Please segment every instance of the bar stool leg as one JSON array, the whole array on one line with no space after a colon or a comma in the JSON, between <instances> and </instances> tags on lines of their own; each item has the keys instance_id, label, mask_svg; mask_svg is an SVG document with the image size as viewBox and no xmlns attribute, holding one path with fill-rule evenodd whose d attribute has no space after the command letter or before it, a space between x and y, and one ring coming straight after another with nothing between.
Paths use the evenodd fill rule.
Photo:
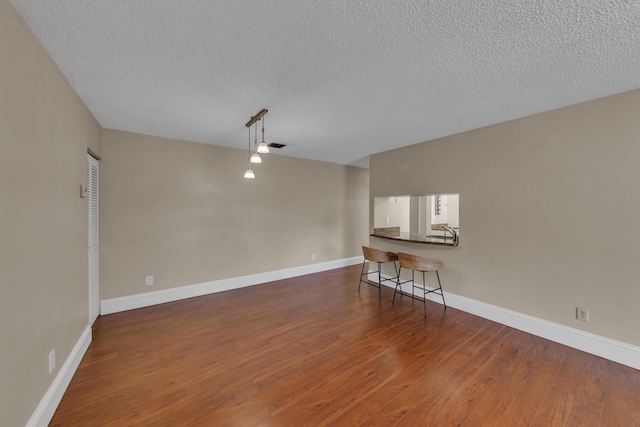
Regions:
<instances>
[{"instance_id":1,"label":"bar stool leg","mask_svg":"<svg viewBox=\"0 0 640 427\"><path fill-rule=\"evenodd\" d=\"M379 279L378 283L379 293L379 299L381 302L381 264L383 263L379 262L378 263L378 273Z\"/></svg>"},{"instance_id":2,"label":"bar stool leg","mask_svg":"<svg viewBox=\"0 0 640 427\"><path fill-rule=\"evenodd\" d=\"M400 289L400 291L399 291L402 297L402 291L400 287L400 278L401 266L397 266L394 261L394 268L395 266L397 276L396 277L396 286L394 292L393 301L392 299L392 304L394 304L395 300L396 292L397 294L399 287Z\"/></svg>"},{"instance_id":3,"label":"bar stool leg","mask_svg":"<svg viewBox=\"0 0 640 427\"><path fill-rule=\"evenodd\" d=\"M362 266L361 272L360 279L358 287L358 292L360 291L360 287L362 282L363 282L362 277L364 275L364 271L367 260L365 259Z\"/></svg>"},{"instance_id":4,"label":"bar stool leg","mask_svg":"<svg viewBox=\"0 0 640 427\"><path fill-rule=\"evenodd\" d=\"M415 287L415 270L412 269L412 299L416 300L415 299L415 291L414 293Z\"/></svg>"},{"instance_id":5,"label":"bar stool leg","mask_svg":"<svg viewBox=\"0 0 640 427\"><path fill-rule=\"evenodd\" d=\"M447 308L443 292L441 285L441 284L439 276L438 272L436 269L436 273L438 281L439 287L443 301L444 306L445 310Z\"/></svg>"},{"instance_id":6,"label":"bar stool leg","mask_svg":"<svg viewBox=\"0 0 640 427\"><path fill-rule=\"evenodd\" d=\"M426 317L426 286L425 275L425 271L422 271L423 279L423 296L424 314L425 319Z\"/></svg>"}]
</instances>

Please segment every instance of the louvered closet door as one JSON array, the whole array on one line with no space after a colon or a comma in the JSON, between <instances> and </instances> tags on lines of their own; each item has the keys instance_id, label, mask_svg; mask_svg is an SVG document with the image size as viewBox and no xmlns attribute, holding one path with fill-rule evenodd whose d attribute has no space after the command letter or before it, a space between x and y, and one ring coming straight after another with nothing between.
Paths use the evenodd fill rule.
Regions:
<instances>
[{"instance_id":1,"label":"louvered closet door","mask_svg":"<svg viewBox=\"0 0 640 427\"><path fill-rule=\"evenodd\" d=\"M88 228L89 288L89 323L91 326L99 314L99 265L98 258L99 236L99 163L94 157L88 155L87 163L88 183L89 196L88 201Z\"/></svg>"}]
</instances>

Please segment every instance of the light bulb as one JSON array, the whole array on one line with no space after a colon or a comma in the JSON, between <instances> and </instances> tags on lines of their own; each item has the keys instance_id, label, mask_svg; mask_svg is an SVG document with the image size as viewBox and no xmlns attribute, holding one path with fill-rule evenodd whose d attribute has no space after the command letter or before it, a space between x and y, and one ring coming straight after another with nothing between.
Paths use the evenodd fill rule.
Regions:
<instances>
[{"instance_id":1,"label":"light bulb","mask_svg":"<svg viewBox=\"0 0 640 427\"><path fill-rule=\"evenodd\" d=\"M254 179L255 177L255 175L253 171L250 168L245 172L244 177L244 178L249 179Z\"/></svg>"},{"instance_id":2,"label":"light bulb","mask_svg":"<svg viewBox=\"0 0 640 427\"><path fill-rule=\"evenodd\" d=\"M257 152L263 154L269 153L269 149L267 144L263 141L258 145L257 150Z\"/></svg>"},{"instance_id":3,"label":"light bulb","mask_svg":"<svg viewBox=\"0 0 640 427\"><path fill-rule=\"evenodd\" d=\"M260 156L257 152L255 152L251 155L250 162L255 164L260 163L262 163L262 160Z\"/></svg>"}]
</instances>

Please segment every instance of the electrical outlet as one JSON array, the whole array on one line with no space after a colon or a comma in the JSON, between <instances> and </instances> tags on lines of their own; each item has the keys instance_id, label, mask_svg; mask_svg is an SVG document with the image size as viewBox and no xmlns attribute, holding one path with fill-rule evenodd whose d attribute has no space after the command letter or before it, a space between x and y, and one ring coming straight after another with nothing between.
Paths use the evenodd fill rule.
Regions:
<instances>
[{"instance_id":1,"label":"electrical outlet","mask_svg":"<svg viewBox=\"0 0 640 427\"><path fill-rule=\"evenodd\" d=\"M585 309L577 307L576 310L576 318L581 321L588 322L589 320L589 313L588 309Z\"/></svg>"},{"instance_id":2,"label":"electrical outlet","mask_svg":"<svg viewBox=\"0 0 640 427\"><path fill-rule=\"evenodd\" d=\"M316 254L312 254L311 256L311 260L314 261L316 260Z\"/></svg>"},{"instance_id":3,"label":"electrical outlet","mask_svg":"<svg viewBox=\"0 0 640 427\"><path fill-rule=\"evenodd\" d=\"M146 286L151 286L153 285L154 277L152 276L146 276Z\"/></svg>"},{"instance_id":4,"label":"electrical outlet","mask_svg":"<svg viewBox=\"0 0 640 427\"><path fill-rule=\"evenodd\" d=\"M54 371L56 364L56 360L55 349L49 353L48 361L49 359L49 373L51 373Z\"/></svg>"}]
</instances>

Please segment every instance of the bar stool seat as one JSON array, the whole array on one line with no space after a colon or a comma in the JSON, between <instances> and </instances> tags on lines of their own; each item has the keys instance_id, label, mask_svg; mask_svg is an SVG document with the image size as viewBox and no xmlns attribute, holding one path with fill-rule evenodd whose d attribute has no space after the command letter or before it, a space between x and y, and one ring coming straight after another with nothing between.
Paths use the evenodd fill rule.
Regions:
<instances>
[{"instance_id":1,"label":"bar stool seat","mask_svg":"<svg viewBox=\"0 0 640 427\"><path fill-rule=\"evenodd\" d=\"M392 281L397 282L399 277L399 269L396 261L398 261L398 257L396 253L381 250L364 246L362 248L364 257L358 290L359 292L361 283L366 283L379 289L379 298L381 301L381 284L385 281ZM367 261L372 262L376 262L378 265L378 284L369 281L368 275L376 272L364 272ZM393 262L396 276L391 278L382 278L381 273L381 265L388 262ZM362 279L364 275L367 279Z\"/></svg>"},{"instance_id":2,"label":"bar stool seat","mask_svg":"<svg viewBox=\"0 0 640 427\"><path fill-rule=\"evenodd\" d=\"M401 282L399 277L402 268L410 269L412 272L412 292L411 297L415 300L414 288L423 289L424 316L426 317L426 295L430 293L435 293L442 296L444 308L446 309L446 304L439 276L438 270L444 268L444 264L442 261L426 257L411 254L401 253L397 253L400 266L393 299L394 304L396 293L403 295L402 291L401 284L410 282L408 281ZM431 290L427 290L425 278L426 272L435 272L438 280L438 287ZM422 272L423 279L421 286L417 286L414 279L415 271Z\"/></svg>"}]
</instances>

